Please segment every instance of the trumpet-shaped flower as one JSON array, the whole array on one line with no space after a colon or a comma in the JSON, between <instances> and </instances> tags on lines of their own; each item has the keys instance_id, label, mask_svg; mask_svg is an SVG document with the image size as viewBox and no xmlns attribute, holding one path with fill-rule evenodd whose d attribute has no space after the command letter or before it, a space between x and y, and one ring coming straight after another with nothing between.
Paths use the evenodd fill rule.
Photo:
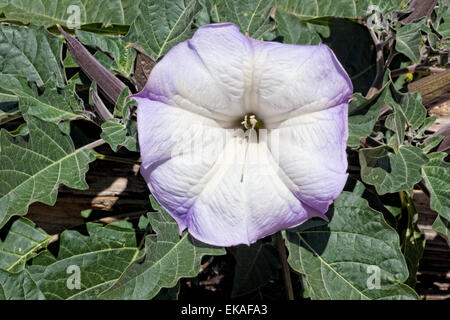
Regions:
<instances>
[{"instance_id":1,"label":"trumpet-shaped flower","mask_svg":"<svg viewBox=\"0 0 450 320\"><path fill-rule=\"evenodd\" d=\"M348 103L353 91L350 79L332 51L326 45L302 46L260 41L245 37L234 24L224 23L200 27L192 38L177 45L154 67L144 89L133 97L138 103L138 130L142 161L141 172L155 198L176 220L181 231L187 228L194 237L208 244L223 246L250 244L263 237L284 229L299 225L312 217L326 218L325 214L329 206L342 191L347 178L346 144L348 136L347 115Z\"/></svg>"}]
</instances>

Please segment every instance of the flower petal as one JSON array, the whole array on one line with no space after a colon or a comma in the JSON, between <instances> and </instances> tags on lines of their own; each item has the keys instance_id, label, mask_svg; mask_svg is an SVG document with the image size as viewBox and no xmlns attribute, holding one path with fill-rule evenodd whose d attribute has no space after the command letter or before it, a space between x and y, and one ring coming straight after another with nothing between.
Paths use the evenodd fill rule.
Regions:
<instances>
[{"instance_id":1,"label":"flower petal","mask_svg":"<svg viewBox=\"0 0 450 320\"><path fill-rule=\"evenodd\" d=\"M255 112L265 123L269 127L274 127L280 122L296 116L322 110L348 102L353 92L352 84L347 74L331 50L326 45L320 44L316 46L305 46L289 45L272 42L265 42L253 40L254 56L255 84L258 88L259 98Z\"/></svg>"},{"instance_id":2,"label":"flower petal","mask_svg":"<svg viewBox=\"0 0 450 320\"><path fill-rule=\"evenodd\" d=\"M278 164L283 174L294 184L290 186L292 192L303 202L322 213L326 212L330 204L342 191L347 179L347 165L346 144L348 136L347 116L348 104L343 104L336 107L317 112L296 117L282 123L279 129L273 130L269 134L278 138L272 137L270 141L278 141L278 145L270 145L273 155L278 155Z\"/></svg>"},{"instance_id":3,"label":"flower petal","mask_svg":"<svg viewBox=\"0 0 450 320\"><path fill-rule=\"evenodd\" d=\"M251 79L252 64L251 45L247 38L239 32L239 28L235 24L224 23L199 28L193 38L177 45L155 66L144 89L136 96L160 101L172 106L178 107L216 120L225 125L241 120L246 97L246 90Z\"/></svg>"},{"instance_id":4,"label":"flower petal","mask_svg":"<svg viewBox=\"0 0 450 320\"><path fill-rule=\"evenodd\" d=\"M278 168L273 160L265 143L249 144L248 154L258 155L257 159L249 160L246 156L246 145L241 138L234 138L227 144L222 153L223 157L205 174L204 167L191 163L183 163L180 157L173 158L159 165L155 168L144 168L140 171L146 179L153 194L160 203L177 221L181 232L185 227L196 238L206 243L219 246L230 246L242 244L250 244L265 236L286 228L293 227L314 216L322 216L318 211L300 202L279 177Z\"/></svg>"}]
</instances>

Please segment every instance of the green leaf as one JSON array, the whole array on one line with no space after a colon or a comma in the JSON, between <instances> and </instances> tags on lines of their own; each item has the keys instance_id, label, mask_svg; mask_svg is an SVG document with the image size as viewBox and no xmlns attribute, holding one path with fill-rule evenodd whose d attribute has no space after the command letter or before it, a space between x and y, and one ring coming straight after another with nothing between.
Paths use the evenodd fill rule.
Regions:
<instances>
[{"instance_id":1,"label":"green leaf","mask_svg":"<svg viewBox=\"0 0 450 320\"><path fill-rule=\"evenodd\" d=\"M8 75L0 74L0 87L13 93L19 100L19 108L23 115L34 116L42 120L57 124L63 121L86 118L83 113L84 109L82 102L75 92L75 84L72 84L62 89L54 87L52 82L46 83L43 90L39 90L30 86L26 78Z\"/></svg>"},{"instance_id":2,"label":"green leaf","mask_svg":"<svg viewBox=\"0 0 450 320\"><path fill-rule=\"evenodd\" d=\"M43 28L39 28L32 25L26 28L23 27L0 25L0 61L2 61L0 68L0 73L26 77L29 81L36 82L38 86L42 86L47 82L51 81L56 83L58 87L63 87L66 81L61 61L62 49L62 39L49 33Z\"/></svg>"},{"instance_id":3,"label":"green leaf","mask_svg":"<svg viewBox=\"0 0 450 320\"><path fill-rule=\"evenodd\" d=\"M22 272L18 273L10 273L4 270L0 270L0 300L43 300L45 297L39 289L27 270L23 270Z\"/></svg>"},{"instance_id":4,"label":"green leaf","mask_svg":"<svg viewBox=\"0 0 450 320\"><path fill-rule=\"evenodd\" d=\"M283 43L295 44L302 45L314 45L318 44L321 40L319 35L316 31L313 25L310 24L296 18L295 16L281 10L277 10L276 13L275 18L277 26L277 30L283 38Z\"/></svg>"},{"instance_id":5,"label":"green leaf","mask_svg":"<svg viewBox=\"0 0 450 320\"><path fill-rule=\"evenodd\" d=\"M367 99L359 93L356 93L353 100L349 104L348 118L349 134L347 145L350 147L360 147L360 139L368 137L372 132L378 117L382 105L383 105L387 90L384 90L370 99Z\"/></svg>"},{"instance_id":6,"label":"green leaf","mask_svg":"<svg viewBox=\"0 0 450 320\"><path fill-rule=\"evenodd\" d=\"M102 124L101 128L102 128L101 138L105 140L111 147L114 151L118 150L119 146L124 146L129 150L135 152L139 150L137 139L137 125L135 121L127 121L125 125L121 120L113 118L115 119L110 119L106 122Z\"/></svg>"},{"instance_id":7,"label":"green leaf","mask_svg":"<svg viewBox=\"0 0 450 320\"><path fill-rule=\"evenodd\" d=\"M438 26L437 30L445 40L450 38L450 6L442 1L440 1L439 8L440 9L438 15ZM442 22L439 20L443 20Z\"/></svg>"},{"instance_id":8,"label":"green leaf","mask_svg":"<svg viewBox=\"0 0 450 320\"><path fill-rule=\"evenodd\" d=\"M397 90L392 84L386 97L386 101L385 101L388 106L392 107L394 111L399 112L406 121L407 124L413 129L417 129L424 123L427 113L426 109L422 103L422 98L419 92L409 93L402 93Z\"/></svg>"},{"instance_id":9,"label":"green leaf","mask_svg":"<svg viewBox=\"0 0 450 320\"><path fill-rule=\"evenodd\" d=\"M90 24L98 23L107 26L114 24L119 25L130 25L138 14L139 1L135 0L58 0L57 2L50 0L0 0L0 11L7 17L3 20L12 21L19 21L25 24L31 23L48 27L58 24L66 27L75 24L78 11L79 12L80 26Z\"/></svg>"},{"instance_id":10,"label":"green leaf","mask_svg":"<svg viewBox=\"0 0 450 320\"><path fill-rule=\"evenodd\" d=\"M85 175L89 168L88 164L95 160L92 150L75 149L71 138L61 132L56 125L44 122L36 118L31 117L27 119L30 136L11 136L6 130L2 130L0 134L0 228L14 215L25 215L29 205L38 201L51 206L55 203L59 185L63 184L72 188L84 190L88 188L85 179Z\"/></svg>"},{"instance_id":11,"label":"green leaf","mask_svg":"<svg viewBox=\"0 0 450 320\"><path fill-rule=\"evenodd\" d=\"M0 268L10 272L17 272L23 270L27 261L34 257L39 250L46 247L51 237L44 230L37 228L33 222L24 218L20 218L13 223L4 241L0 241Z\"/></svg>"},{"instance_id":12,"label":"green leaf","mask_svg":"<svg viewBox=\"0 0 450 320\"><path fill-rule=\"evenodd\" d=\"M176 285L179 279L185 277L196 277L199 271L201 260L204 255L224 255L226 251L222 248L213 247L200 242L186 232L180 237L177 223L170 216L152 197L152 206L157 212L148 213L152 228L157 233L146 236L145 251L145 256L132 264L112 287L104 293L102 297L108 299L151 299L163 288L170 288Z\"/></svg>"},{"instance_id":13,"label":"green leaf","mask_svg":"<svg viewBox=\"0 0 450 320\"><path fill-rule=\"evenodd\" d=\"M435 137L430 137L425 140L424 141L423 143L418 145L423 151L424 153L428 153L429 152L436 147L441 143L444 137L442 136L433 136Z\"/></svg>"},{"instance_id":14,"label":"green leaf","mask_svg":"<svg viewBox=\"0 0 450 320\"><path fill-rule=\"evenodd\" d=\"M399 111L396 109L394 109L394 112L390 114L386 117L385 123L385 127L390 130L394 132L394 135L387 141L389 146L397 150L404 142L406 131L406 121Z\"/></svg>"},{"instance_id":15,"label":"green leaf","mask_svg":"<svg viewBox=\"0 0 450 320\"><path fill-rule=\"evenodd\" d=\"M156 61L165 54L175 45L190 38L193 33L192 26L195 16L203 9L197 0L177 0L168 2L156 0L147 0L141 2L141 13L136 19L130 29L130 31L125 39L130 42L135 42L141 46L149 56L152 55Z\"/></svg>"},{"instance_id":16,"label":"green leaf","mask_svg":"<svg viewBox=\"0 0 450 320\"><path fill-rule=\"evenodd\" d=\"M101 292L111 286L120 276L125 269L133 260L138 252L135 233L133 229L110 225L103 228L100 224L88 223L86 226L88 235L84 235L74 230L66 230L61 234L58 254L54 257L49 251L34 259L32 266L28 269L36 283L47 299L96 299ZM75 275L79 269L79 289L70 277Z\"/></svg>"},{"instance_id":17,"label":"green leaf","mask_svg":"<svg viewBox=\"0 0 450 320\"><path fill-rule=\"evenodd\" d=\"M246 33L251 37L257 39L261 38L263 34L272 29L274 25L270 20L270 14L275 5L275 0L219 0L214 8L215 12L215 16L213 15L214 22L232 22L239 26L242 33Z\"/></svg>"},{"instance_id":18,"label":"green leaf","mask_svg":"<svg viewBox=\"0 0 450 320\"><path fill-rule=\"evenodd\" d=\"M128 43L121 38L113 37L106 36L84 31L76 30L76 35L80 42L81 42L85 45L91 46L110 56L113 60L113 65L112 63L111 69L120 73L125 77L129 77L133 70L133 64L136 57L136 53L133 49L125 47Z\"/></svg>"},{"instance_id":19,"label":"green leaf","mask_svg":"<svg viewBox=\"0 0 450 320\"><path fill-rule=\"evenodd\" d=\"M295 232L287 231L286 244L289 250L288 262L294 270L304 275L309 286L311 298L315 300L332 299L348 300L363 299L418 299L417 294L410 288L402 283L408 278L408 272L405 260L400 250L399 238L395 230L390 227L384 220L382 214L370 208L366 200L348 192L343 192L339 198L334 202L334 206L329 212L330 223L306 230Z\"/></svg>"},{"instance_id":20,"label":"green leaf","mask_svg":"<svg viewBox=\"0 0 450 320\"><path fill-rule=\"evenodd\" d=\"M241 245L235 248L232 252L236 260L236 265L235 269L232 293L232 297L237 297L252 293L267 283L272 279L276 278L281 267L276 249L274 247L271 243L263 243L260 241L250 246Z\"/></svg>"},{"instance_id":21,"label":"green leaf","mask_svg":"<svg viewBox=\"0 0 450 320\"><path fill-rule=\"evenodd\" d=\"M307 21L323 17L333 17L354 19L367 16L369 13L368 11L369 5L376 6L381 12L385 12L397 9L402 1L400 0L363 0L359 1L349 0L332 1L324 0L277 0L277 11L285 12L295 17L300 20Z\"/></svg>"},{"instance_id":22,"label":"green leaf","mask_svg":"<svg viewBox=\"0 0 450 320\"><path fill-rule=\"evenodd\" d=\"M430 207L441 215L445 220L450 221L450 186L449 182L450 172L450 164L444 161L444 160L447 155L446 153L432 153L428 155L429 161L422 168L423 178L427 188L430 193Z\"/></svg>"},{"instance_id":23,"label":"green leaf","mask_svg":"<svg viewBox=\"0 0 450 320\"><path fill-rule=\"evenodd\" d=\"M110 145L113 150L117 151L120 146L124 146L129 150L135 152L139 150L137 127L136 121L130 119L132 111L136 106L136 101L128 97L132 94L129 89L125 88L120 95L114 109L114 115L119 118L110 119L101 125L102 129L101 138L105 140Z\"/></svg>"},{"instance_id":24,"label":"green leaf","mask_svg":"<svg viewBox=\"0 0 450 320\"><path fill-rule=\"evenodd\" d=\"M436 121L437 117L438 116L432 116L426 118L421 126L418 130L416 136L416 138L420 139L424 137L425 135L425 131L430 128L431 125Z\"/></svg>"},{"instance_id":25,"label":"green leaf","mask_svg":"<svg viewBox=\"0 0 450 320\"><path fill-rule=\"evenodd\" d=\"M450 222L441 216L438 216L432 226L432 229L440 234L447 242L450 247Z\"/></svg>"},{"instance_id":26,"label":"green leaf","mask_svg":"<svg viewBox=\"0 0 450 320\"><path fill-rule=\"evenodd\" d=\"M378 194L380 195L397 192L403 190L411 190L415 184L422 179L421 168L428 160L420 148L408 145L401 145L398 149L397 153L390 152L388 146L382 146L374 148L362 149L359 152L359 158L361 166L361 176L363 181L368 184L374 185Z\"/></svg>"},{"instance_id":27,"label":"green leaf","mask_svg":"<svg viewBox=\"0 0 450 320\"><path fill-rule=\"evenodd\" d=\"M426 17L418 21L405 25L398 23L396 27L396 37L395 35L396 43L395 48L397 51L402 53L410 59L414 63L419 63L420 57L420 48L423 42L422 37L421 31L426 20Z\"/></svg>"}]
</instances>

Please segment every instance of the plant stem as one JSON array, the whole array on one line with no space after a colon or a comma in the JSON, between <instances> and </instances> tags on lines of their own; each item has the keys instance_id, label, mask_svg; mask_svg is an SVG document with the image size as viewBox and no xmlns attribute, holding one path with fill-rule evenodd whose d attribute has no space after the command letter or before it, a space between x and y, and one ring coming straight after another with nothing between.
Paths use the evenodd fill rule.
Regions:
<instances>
[{"instance_id":1,"label":"plant stem","mask_svg":"<svg viewBox=\"0 0 450 320\"><path fill-rule=\"evenodd\" d=\"M429 66L417 64L415 64L404 68L392 70L390 75L394 78L399 76L403 74L409 73L422 72L437 73L446 71L446 69L438 67Z\"/></svg>"},{"instance_id":2,"label":"plant stem","mask_svg":"<svg viewBox=\"0 0 450 320\"><path fill-rule=\"evenodd\" d=\"M100 160L116 162L121 163L137 165L140 165L140 162L135 160L128 159L117 157L105 155L97 152L95 154L96 159Z\"/></svg>"},{"instance_id":3,"label":"plant stem","mask_svg":"<svg viewBox=\"0 0 450 320\"><path fill-rule=\"evenodd\" d=\"M282 231L280 231L275 234L274 235L274 239L276 244L280 259L282 265L283 277L285 283L286 295L289 301L290 300L294 300L294 296L292 283L290 273L290 269L287 260L286 250L283 238L281 232Z\"/></svg>"},{"instance_id":4,"label":"plant stem","mask_svg":"<svg viewBox=\"0 0 450 320\"><path fill-rule=\"evenodd\" d=\"M369 99L379 92L382 87L385 70L385 63L384 59L383 50L385 43L381 41L373 30L368 26L368 30L371 36L375 46L376 50L376 63L377 71L375 79L374 79L370 88L366 96L367 99Z\"/></svg>"},{"instance_id":5,"label":"plant stem","mask_svg":"<svg viewBox=\"0 0 450 320\"><path fill-rule=\"evenodd\" d=\"M99 139L95 141L76 150L79 151L84 150L93 149L102 145L106 143L103 139Z\"/></svg>"}]
</instances>

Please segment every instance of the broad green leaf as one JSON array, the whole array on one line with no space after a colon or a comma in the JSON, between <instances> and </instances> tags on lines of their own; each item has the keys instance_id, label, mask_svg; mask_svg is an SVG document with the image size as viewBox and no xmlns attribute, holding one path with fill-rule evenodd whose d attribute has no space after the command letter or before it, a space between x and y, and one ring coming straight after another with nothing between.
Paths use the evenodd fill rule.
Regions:
<instances>
[{"instance_id":1,"label":"broad green leaf","mask_svg":"<svg viewBox=\"0 0 450 320\"><path fill-rule=\"evenodd\" d=\"M105 140L110 145L113 150L117 151L120 146L124 146L129 150L135 152L139 150L137 128L137 124L135 120L130 119L132 109L136 108L136 101L129 98L131 94L130 90L127 87L120 95L114 109L114 115L119 118L110 119L101 125L102 129L101 138Z\"/></svg>"},{"instance_id":2,"label":"broad green leaf","mask_svg":"<svg viewBox=\"0 0 450 320\"><path fill-rule=\"evenodd\" d=\"M130 25L138 14L139 0L60 0L56 1L52 0L0 0L0 11L7 17L2 20L13 21L19 21L25 24L31 23L48 27L58 24L71 28L75 28L78 22L80 26L91 24L102 24L103 26L116 25Z\"/></svg>"},{"instance_id":3,"label":"broad green leaf","mask_svg":"<svg viewBox=\"0 0 450 320\"><path fill-rule=\"evenodd\" d=\"M20 218L13 223L4 241L0 241L0 269L1 269L11 272L17 272L23 270L27 261L34 257L39 250L46 247L51 238L44 230L37 228L33 222L24 218Z\"/></svg>"},{"instance_id":4,"label":"broad green leaf","mask_svg":"<svg viewBox=\"0 0 450 320\"><path fill-rule=\"evenodd\" d=\"M378 194L380 195L397 192L403 190L411 190L415 184L419 182L422 177L421 168L428 160L420 148L408 145L401 145L398 149L397 153L390 152L388 147L382 146L374 148L362 149L359 152L359 157L361 168L361 176L363 181L368 184L374 185Z\"/></svg>"},{"instance_id":5,"label":"broad green leaf","mask_svg":"<svg viewBox=\"0 0 450 320\"><path fill-rule=\"evenodd\" d=\"M63 87L66 82L61 60L62 50L62 39L49 33L43 28L39 28L32 25L26 28L24 27L0 25L0 73L27 77L28 81L36 82L39 87L50 81L55 82L57 86Z\"/></svg>"},{"instance_id":6,"label":"broad green leaf","mask_svg":"<svg viewBox=\"0 0 450 320\"><path fill-rule=\"evenodd\" d=\"M436 147L442 142L443 138L443 136L433 136L435 137L430 137L425 140L424 141L423 143L418 145L423 151L424 153L428 153L429 152Z\"/></svg>"},{"instance_id":7,"label":"broad green leaf","mask_svg":"<svg viewBox=\"0 0 450 320\"><path fill-rule=\"evenodd\" d=\"M275 5L275 0L218 0L214 7L214 11L215 15L212 15L213 21L217 23L220 22L232 22L239 26L242 33L246 33L251 37L257 39L261 38L262 35L273 28L273 24L270 20L270 14Z\"/></svg>"},{"instance_id":8,"label":"broad green leaf","mask_svg":"<svg viewBox=\"0 0 450 320\"><path fill-rule=\"evenodd\" d=\"M0 228L14 215L25 215L30 204L38 201L51 206L55 203L59 185L63 184L69 187L83 190L88 188L85 179L85 175L89 168L89 163L95 160L92 150L75 149L72 141L69 136L60 132L56 125L42 121L31 116L27 120L30 136L12 136L5 130L0 131Z\"/></svg>"},{"instance_id":9,"label":"broad green leaf","mask_svg":"<svg viewBox=\"0 0 450 320\"><path fill-rule=\"evenodd\" d=\"M54 256L49 252L39 255L33 262L32 266L28 269L46 299L96 299L101 292L111 286L120 276L125 269L132 261L138 253L134 229L110 225L103 227L98 224L89 223L86 225L88 236L73 230L67 230L62 233L60 239L58 254ZM79 285L78 289L74 279L79 274Z\"/></svg>"},{"instance_id":10,"label":"broad green leaf","mask_svg":"<svg viewBox=\"0 0 450 320\"><path fill-rule=\"evenodd\" d=\"M176 0L172 1L148 0L141 0L140 8L141 12L131 27L130 31L125 39L129 42L135 42L143 48L149 56L152 55L156 61L169 51L175 45L191 37L193 33L192 26L195 16L203 9L197 0Z\"/></svg>"},{"instance_id":11,"label":"broad green leaf","mask_svg":"<svg viewBox=\"0 0 450 320\"><path fill-rule=\"evenodd\" d=\"M450 37L450 7L448 3L446 4L445 5L444 0L441 0L439 4L439 5L438 19L443 21L438 21L438 24L437 31L442 35L443 39L449 39Z\"/></svg>"},{"instance_id":12,"label":"broad green leaf","mask_svg":"<svg viewBox=\"0 0 450 320\"><path fill-rule=\"evenodd\" d=\"M63 89L56 88L52 82L46 83L42 91L30 86L26 78L22 77L0 74L0 88L10 91L19 99L19 108L23 115L30 116L34 116L42 120L57 124L63 121L79 119L84 118L84 108L82 102L75 92L75 85L72 84ZM68 130L64 130L66 134Z\"/></svg>"},{"instance_id":13,"label":"broad green leaf","mask_svg":"<svg viewBox=\"0 0 450 320\"><path fill-rule=\"evenodd\" d=\"M447 242L450 247L450 222L441 216L438 216L432 226L432 229L440 234Z\"/></svg>"},{"instance_id":14,"label":"broad green leaf","mask_svg":"<svg viewBox=\"0 0 450 320\"><path fill-rule=\"evenodd\" d=\"M77 30L76 35L79 41L86 45L91 46L96 48L102 52L107 54L113 59L113 63L110 68L122 74L123 76L128 77L132 73L133 69L133 64L136 57L136 52L132 49L126 47L128 43L121 38L113 37L106 36L84 31Z\"/></svg>"},{"instance_id":15,"label":"broad green leaf","mask_svg":"<svg viewBox=\"0 0 450 320\"><path fill-rule=\"evenodd\" d=\"M431 197L430 202L430 207L441 215L445 220L450 221L450 185L449 181L450 173L450 164L444 161L444 160L447 155L446 153L432 153L428 155L429 161L422 168L423 179Z\"/></svg>"},{"instance_id":16,"label":"broad green leaf","mask_svg":"<svg viewBox=\"0 0 450 320\"><path fill-rule=\"evenodd\" d=\"M426 118L423 123L420 127L417 132L416 137L417 138L421 139L422 138L425 136L425 131L429 129L432 124L436 121L437 117L438 116L432 116Z\"/></svg>"},{"instance_id":17,"label":"broad green leaf","mask_svg":"<svg viewBox=\"0 0 450 320\"><path fill-rule=\"evenodd\" d=\"M320 35L316 31L313 25L300 20L295 17L295 16L281 10L277 10L276 13L275 18L277 26L277 30L283 38L283 42L288 44L309 45L314 45L318 44L321 40Z\"/></svg>"},{"instance_id":18,"label":"broad green leaf","mask_svg":"<svg viewBox=\"0 0 450 320\"><path fill-rule=\"evenodd\" d=\"M354 100L351 101L349 105L348 117L349 135L347 145L351 147L360 147L360 138L365 138L371 134L378 118L379 112L384 102L384 99L386 95L386 89L381 92L370 99L367 99L359 93L354 95Z\"/></svg>"},{"instance_id":19,"label":"broad green leaf","mask_svg":"<svg viewBox=\"0 0 450 320\"><path fill-rule=\"evenodd\" d=\"M200 242L186 232L180 237L177 223L170 216L152 197L152 207L158 212L153 212L148 214L152 228L156 233L146 237L145 250L145 257L134 262L114 285L102 295L103 298L110 299L151 299L163 288L170 288L176 285L180 278L196 277L199 271L201 260L204 255L224 255L226 251L222 248L213 247Z\"/></svg>"},{"instance_id":20,"label":"broad green leaf","mask_svg":"<svg viewBox=\"0 0 450 320\"><path fill-rule=\"evenodd\" d=\"M386 101L385 101L388 106L392 107L394 111L399 112L406 121L409 126L413 129L417 129L424 123L427 113L426 109L422 104L422 98L419 92L409 93L402 93L397 90L392 84L390 88L386 97Z\"/></svg>"},{"instance_id":21,"label":"broad green leaf","mask_svg":"<svg viewBox=\"0 0 450 320\"><path fill-rule=\"evenodd\" d=\"M27 270L24 270L19 273L11 273L0 269L0 300L41 300L46 299L42 293L39 289Z\"/></svg>"},{"instance_id":22,"label":"broad green leaf","mask_svg":"<svg viewBox=\"0 0 450 320\"><path fill-rule=\"evenodd\" d=\"M354 19L362 17L366 17L369 13L369 6L377 7L380 12L387 12L398 8L402 1L400 0L359 0L361 1L349 0L332 1L326 0L277 0L277 11L285 12L295 17L300 20L306 21L324 17L328 17L347 18Z\"/></svg>"},{"instance_id":23,"label":"broad green leaf","mask_svg":"<svg viewBox=\"0 0 450 320\"><path fill-rule=\"evenodd\" d=\"M370 208L366 200L348 192L343 192L335 202L328 215L331 221L327 224L296 232L286 231L286 244L289 250L288 262L294 270L304 275L309 286L311 298L315 300L336 299L348 300L387 299L417 299L417 294L410 288L402 283L408 278L408 271L405 260L400 250L399 238L395 230L390 227L384 220L382 214Z\"/></svg>"},{"instance_id":24,"label":"broad green leaf","mask_svg":"<svg viewBox=\"0 0 450 320\"><path fill-rule=\"evenodd\" d=\"M390 130L394 132L394 135L387 141L389 146L393 147L396 151L404 142L406 131L406 121L398 109L394 109L393 113L389 114L386 118L385 123L385 127Z\"/></svg>"},{"instance_id":25,"label":"broad green leaf","mask_svg":"<svg viewBox=\"0 0 450 320\"><path fill-rule=\"evenodd\" d=\"M250 246L241 245L235 248L232 252L236 260L236 264L234 276L232 295L234 297L241 296L252 293L273 279L277 278L280 266L278 255L274 246L270 243L263 243L260 241Z\"/></svg>"},{"instance_id":26,"label":"broad green leaf","mask_svg":"<svg viewBox=\"0 0 450 320\"><path fill-rule=\"evenodd\" d=\"M124 146L129 150L135 152L139 150L137 139L137 125L135 121L127 121L125 125L121 120L113 118L102 124L101 128L102 128L101 138L105 140L111 147L114 151L118 150L119 146Z\"/></svg>"},{"instance_id":27,"label":"broad green leaf","mask_svg":"<svg viewBox=\"0 0 450 320\"><path fill-rule=\"evenodd\" d=\"M426 20L426 18L420 19L422 20L405 25L398 23L396 27L396 37L395 35L396 43L395 48L397 51L402 53L410 59L414 63L419 63L420 57L420 48L423 42L422 39L421 31Z\"/></svg>"},{"instance_id":28,"label":"broad green leaf","mask_svg":"<svg viewBox=\"0 0 450 320\"><path fill-rule=\"evenodd\" d=\"M196 18L195 21L196 26L201 26L220 21L220 18L217 12L217 3L222 0L198 0L200 5L201 5L202 9Z\"/></svg>"}]
</instances>

